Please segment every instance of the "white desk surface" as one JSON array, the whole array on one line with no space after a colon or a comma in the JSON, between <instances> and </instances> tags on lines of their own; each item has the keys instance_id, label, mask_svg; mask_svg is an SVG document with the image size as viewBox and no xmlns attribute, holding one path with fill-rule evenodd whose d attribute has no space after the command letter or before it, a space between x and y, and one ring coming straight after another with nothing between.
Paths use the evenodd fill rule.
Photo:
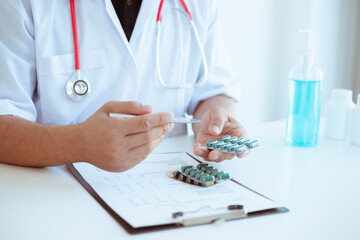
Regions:
<instances>
[{"instance_id":1,"label":"white desk surface","mask_svg":"<svg viewBox=\"0 0 360 240\"><path fill-rule=\"evenodd\" d=\"M360 148L341 141L332 141L320 136L318 147L312 148L299 148L286 146L284 142L285 122L272 122L248 128L250 138L261 140L262 146L253 150L249 156L244 159L236 159L220 163L242 183L288 207L291 212L201 226L175 229L135 235L129 235L87 192L70 173L66 167L30 168L0 164L0 240L15 239L138 239L193 239L197 236L206 239L278 239L360 239ZM175 151L186 150L192 152L193 137L185 136L168 139L160 145L157 151Z\"/></svg>"}]
</instances>

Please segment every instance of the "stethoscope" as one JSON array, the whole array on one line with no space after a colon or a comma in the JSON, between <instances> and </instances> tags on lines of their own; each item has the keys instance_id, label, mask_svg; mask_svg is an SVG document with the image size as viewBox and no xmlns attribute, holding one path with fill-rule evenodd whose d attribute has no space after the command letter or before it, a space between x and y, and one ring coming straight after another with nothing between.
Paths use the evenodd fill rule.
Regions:
<instances>
[{"instance_id":1,"label":"stethoscope","mask_svg":"<svg viewBox=\"0 0 360 240\"><path fill-rule=\"evenodd\" d=\"M80 65L79 48L77 29L76 20L75 5L74 0L70 0L70 6L72 26L73 35L75 62L75 68L76 74L72 78L67 81L66 86L66 92L67 94L70 98L71 99L75 101L80 101L90 94L91 90L91 86L88 80L87 79L82 77Z\"/></svg>"},{"instance_id":2,"label":"stethoscope","mask_svg":"<svg viewBox=\"0 0 360 240\"><path fill-rule=\"evenodd\" d=\"M185 89L194 88L198 87L202 85L207 81L208 71L208 66L207 61L204 50L201 43L199 35L198 30L194 23L190 12L184 0L180 0L181 4L182 4L185 11L189 18L190 23L195 37L196 42L199 48L203 63L203 75L201 79L196 83L192 84L188 83L176 85L169 85L165 83L162 77L160 69L160 45L161 31L162 27L161 24L162 20L161 16L163 5L166 0L161 0L158 11L156 20L157 24L157 32L156 55L156 70L158 78L160 83L164 88L173 89ZM72 100L77 101L82 100L91 93L91 86L88 80L81 75L79 48L77 29L76 19L75 6L74 0L70 0L70 6L72 26L75 58L75 70L76 74L72 78L67 81L66 86L66 93Z\"/></svg>"}]
</instances>

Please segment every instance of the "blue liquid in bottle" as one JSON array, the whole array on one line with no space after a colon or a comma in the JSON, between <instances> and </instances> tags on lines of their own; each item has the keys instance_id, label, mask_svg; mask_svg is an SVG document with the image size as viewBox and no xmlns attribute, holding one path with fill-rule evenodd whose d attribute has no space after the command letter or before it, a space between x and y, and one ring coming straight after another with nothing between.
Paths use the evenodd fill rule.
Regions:
<instances>
[{"instance_id":1,"label":"blue liquid in bottle","mask_svg":"<svg viewBox=\"0 0 360 240\"><path fill-rule=\"evenodd\" d=\"M294 146L309 147L317 145L318 141L319 124L321 111L321 80L312 81L314 80L303 80L289 79L289 91L288 114L287 119L286 140L287 144Z\"/></svg>"},{"instance_id":2,"label":"blue liquid in bottle","mask_svg":"<svg viewBox=\"0 0 360 240\"><path fill-rule=\"evenodd\" d=\"M304 29L299 32L306 35L306 41L301 51L300 64L296 65L290 72L289 77L289 95L287 121L286 134L286 143L292 146L309 147L316 146L318 142L318 137L321 107L321 87L323 75L321 70L314 65L315 49L312 43L312 36L314 31L310 29Z\"/></svg>"}]
</instances>

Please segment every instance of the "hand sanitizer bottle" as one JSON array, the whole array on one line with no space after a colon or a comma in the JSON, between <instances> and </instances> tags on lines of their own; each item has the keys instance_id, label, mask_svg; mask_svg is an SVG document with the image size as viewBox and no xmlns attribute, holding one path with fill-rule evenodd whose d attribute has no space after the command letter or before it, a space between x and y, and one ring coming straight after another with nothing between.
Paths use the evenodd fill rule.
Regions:
<instances>
[{"instance_id":1,"label":"hand sanitizer bottle","mask_svg":"<svg viewBox=\"0 0 360 240\"><path fill-rule=\"evenodd\" d=\"M305 46L301 51L300 63L292 69L289 75L289 89L288 108L286 134L286 143L292 146L311 147L317 145L321 110L321 93L323 74L314 64L315 50L312 41L313 30L306 29L298 31L306 35L306 42Z\"/></svg>"}]
</instances>

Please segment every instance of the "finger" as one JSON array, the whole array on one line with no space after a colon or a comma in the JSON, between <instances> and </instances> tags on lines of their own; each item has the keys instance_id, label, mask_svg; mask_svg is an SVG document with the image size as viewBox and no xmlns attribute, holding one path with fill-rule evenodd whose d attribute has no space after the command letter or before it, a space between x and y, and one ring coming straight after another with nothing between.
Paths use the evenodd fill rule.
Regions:
<instances>
[{"instance_id":1,"label":"finger","mask_svg":"<svg viewBox=\"0 0 360 240\"><path fill-rule=\"evenodd\" d=\"M203 157L205 159L207 159L210 152L210 150L205 147L205 146L200 143L196 143L194 146L194 154L198 156Z\"/></svg>"},{"instance_id":2,"label":"finger","mask_svg":"<svg viewBox=\"0 0 360 240\"><path fill-rule=\"evenodd\" d=\"M130 149L129 154L129 159L141 159L134 162L138 161L141 161L147 157L161 142L163 138L162 136L159 137L149 143L133 148ZM134 165L136 165L135 163Z\"/></svg>"},{"instance_id":3,"label":"finger","mask_svg":"<svg viewBox=\"0 0 360 240\"><path fill-rule=\"evenodd\" d=\"M221 161L225 160L229 160L233 158L234 158L235 154L227 153L222 152L217 150L214 150L210 152L208 157L209 161L221 162Z\"/></svg>"},{"instance_id":4,"label":"finger","mask_svg":"<svg viewBox=\"0 0 360 240\"><path fill-rule=\"evenodd\" d=\"M118 113L129 114L140 115L147 114L152 112L152 106L148 105L144 105L139 102L135 101L129 101L125 102L121 101L110 101L106 103L105 103L101 109L99 109L107 114L112 113Z\"/></svg>"},{"instance_id":5,"label":"finger","mask_svg":"<svg viewBox=\"0 0 360 240\"><path fill-rule=\"evenodd\" d=\"M237 154L227 153L222 152L218 150L210 150L208 149L203 145L199 143L196 143L194 149L194 154L204 158L206 160L211 161L220 162L224 160L228 160L232 159L236 156L238 157L236 158L243 158L249 154L250 150Z\"/></svg>"},{"instance_id":6,"label":"finger","mask_svg":"<svg viewBox=\"0 0 360 240\"><path fill-rule=\"evenodd\" d=\"M122 122L122 126L127 129L127 134L131 134L149 131L151 129L155 127L165 125L172 121L174 117L173 113L167 112L163 112L161 113L148 114L144 115L126 119Z\"/></svg>"},{"instance_id":7,"label":"finger","mask_svg":"<svg viewBox=\"0 0 360 240\"><path fill-rule=\"evenodd\" d=\"M129 147L132 148L143 145L149 143L171 131L174 127L174 123L167 123L167 124L160 126L155 127L147 131L139 133L132 134L125 137Z\"/></svg>"},{"instance_id":8,"label":"finger","mask_svg":"<svg viewBox=\"0 0 360 240\"><path fill-rule=\"evenodd\" d=\"M250 150L248 150L246 151L236 155L238 159L239 158L243 158L247 156L249 154Z\"/></svg>"},{"instance_id":9,"label":"finger","mask_svg":"<svg viewBox=\"0 0 360 240\"><path fill-rule=\"evenodd\" d=\"M228 115L224 109L220 108L216 108L211 110L210 109L209 115L210 113L210 120L209 127L208 131L212 134L215 135L219 135L222 131L223 127L225 123L228 119Z\"/></svg>"},{"instance_id":10,"label":"finger","mask_svg":"<svg viewBox=\"0 0 360 240\"><path fill-rule=\"evenodd\" d=\"M239 138L243 138L247 139L248 137L246 129L238 122L234 121L235 122L230 121L225 123L223 128L223 132L225 132L229 133L229 135L238 137Z\"/></svg>"}]
</instances>

